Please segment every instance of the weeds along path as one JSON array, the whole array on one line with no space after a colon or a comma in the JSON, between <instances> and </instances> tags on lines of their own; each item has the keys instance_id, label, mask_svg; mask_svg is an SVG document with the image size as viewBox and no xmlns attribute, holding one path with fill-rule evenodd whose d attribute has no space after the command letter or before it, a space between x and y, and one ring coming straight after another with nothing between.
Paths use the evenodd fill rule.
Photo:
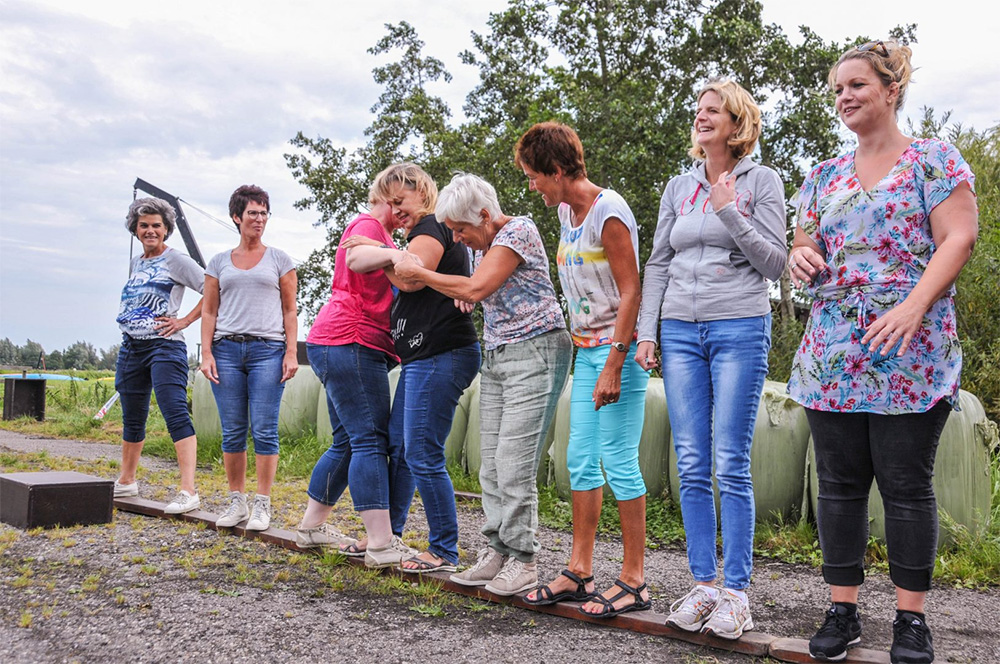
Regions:
<instances>
[{"instance_id":1,"label":"weeds along path","mask_svg":"<svg viewBox=\"0 0 1000 664\"><path fill-rule=\"evenodd\" d=\"M417 662L435 658L451 661L598 661L613 657L619 661L746 662L752 658L642 634L587 624L473 599L341 563L333 556L307 555L217 532L196 523L149 518L116 510L114 523L108 525L24 532L0 524L0 655L3 662L108 661L298 661ZM1000 661L1000 593L941 588L930 594L928 613L940 661ZM811 635L828 599L818 570L760 558L750 593L759 632L801 639ZM0 430L0 472L71 468L90 474L113 477L119 453L118 446L25 437ZM662 613L690 584L683 550L666 547L648 551L646 572L656 611ZM885 652L891 637L893 588L883 573L873 573L864 587L865 647ZM172 462L144 457L140 474L143 498L166 500L175 488L176 472ZM544 580L555 575L569 557L570 534L542 527L539 566ZM285 481L275 493L277 528L293 528L304 502L305 480ZM467 559L482 545L480 507L459 503L460 545ZM595 555L595 572L601 588L611 584L621 563L620 542L601 537ZM205 509L220 512L226 495L220 471L208 469L198 475ZM419 505L413 511L405 539L414 546L426 545L426 525ZM340 502L333 518L341 529L355 533L360 527L347 500Z\"/></svg>"}]
</instances>

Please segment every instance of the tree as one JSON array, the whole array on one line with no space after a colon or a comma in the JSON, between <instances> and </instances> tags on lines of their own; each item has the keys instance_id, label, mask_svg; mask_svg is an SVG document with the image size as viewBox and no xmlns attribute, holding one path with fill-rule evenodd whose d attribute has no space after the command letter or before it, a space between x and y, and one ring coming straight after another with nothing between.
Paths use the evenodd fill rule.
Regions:
<instances>
[{"instance_id":1,"label":"tree","mask_svg":"<svg viewBox=\"0 0 1000 664\"><path fill-rule=\"evenodd\" d=\"M120 348L120 344L115 344L100 351L100 357L96 368L104 370L116 370L117 360Z\"/></svg>"},{"instance_id":2,"label":"tree","mask_svg":"<svg viewBox=\"0 0 1000 664\"><path fill-rule=\"evenodd\" d=\"M43 347L37 342L28 339L23 347L19 348L17 364L23 366L34 367L39 364L39 358L44 352Z\"/></svg>"},{"instance_id":3,"label":"tree","mask_svg":"<svg viewBox=\"0 0 1000 664\"><path fill-rule=\"evenodd\" d=\"M54 371L64 369L64 364L62 351L56 350L46 355L46 369Z\"/></svg>"},{"instance_id":4,"label":"tree","mask_svg":"<svg viewBox=\"0 0 1000 664\"><path fill-rule=\"evenodd\" d=\"M91 343L83 341L78 341L65 349L63 353L63 363L65 369L92 369L96 368L99 361L97 351Z\"/></svg>"}]
</instances>

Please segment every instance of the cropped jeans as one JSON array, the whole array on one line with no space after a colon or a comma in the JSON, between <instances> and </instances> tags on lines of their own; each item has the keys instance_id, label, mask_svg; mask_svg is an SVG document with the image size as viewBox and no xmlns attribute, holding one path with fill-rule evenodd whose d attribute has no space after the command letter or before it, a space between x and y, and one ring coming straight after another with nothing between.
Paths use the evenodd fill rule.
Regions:
<instances>
[{"instance_id":1,"label":"cropped jeans","mask_svg":"<svg viewBox=\"0 0 1000 664\"><path fill-rule=\"evenodd\" d=\"M885 511L885 530L891 581L901 589L922 593L930 589L937 548L938 514L932 480L936 453L941 434L951 412L952 406L943 399L927 412L889 415L860 412L829 412L806 409L813 438L819 484L817 522L823 558L823 575L828 584L842 586L859 586L864 580L864 560L868 537L868 501L872 479L877 480Z\"/></svg>"},{"instance_id":2,"label":"cropped jeans","mask_svg":"<svg viewBox=\"0 0 1000 664\"><path fill-rule=\"evenodd\" d=\"M401 536L406 517L405 511L413 492L412 481L403 482L402 493L409 491L409 497L393 491L399 488L393 477L401 473L408 477L403 460L401 439L392 439L389 435L390 394L388 372L393 362L384 352L355 343L336 346L307 344L307 354L311 367L324 386L333 433L333 441L314 466L308 489L311 498L325 505L335 505L349 484L355 510L390 509L393 533Z\"/></svg>"},{"instance_id":3,"label":"cropped jeans","mask_svg":"<svg viewBox=\"0 0 1000 664\"><path fill-rule=\"evenodd\" d=\"M280 403L284 388L281 381L283 357L286 349L285 341L259 340L239 342L227 339L221 339L212 343L212 352L216 361L219 383L212 386L220 417L223 437L222 448L225 453L238 453L246 451L248 429L252 432L255 454L259 456L279 454L278 428Z\"/></svg>"},{"instance_id":4,"label":"cropped jeans","mask_svg":"<svg viewBox=\"0 0 1000 664\"><path fill-rule=\"evenodd\" d=\"M187 407L188 366L186 345L183 341L158 338L154 339L134 339L125 335L118 355L115 380L115 390L119 393L123 411L123 441L137 443L145 441L146 426L149 410L151 391L155 390L158 405L174 442L196 435Z\"/></svg>"},{"instance_id":5,"label":"cropped jeans","mask_svg":"<svg viewBox=\"0 0 1000 664\"><path fill-rule=\"evenodd\" d=\"M429 528L429 552L453 564L458 562L458 527L453 485L447 472L444 445L451 428L458 400L479 371L481 360L480 343L475 343L404 364L396 389L389 425L390 441L402 441L405 460L399 467L404 470L396 475L399 503L392 511L401 511L404 521L415 487L419 490Z\"/></svg>"},{"instance_id":6,"label":"cropped jeans","mask_svg":"<svg viewBox=\"0 0 1000 664\"><path fill-rule=\"evenodd\" d=\"M647 493L638 462L638 451L644 419L645 395L650 375L634 361L637 345L633 342L628 349L621 374L621 393L619 401L594 410L593 391L610 352L620 352L607 345L578 349L574 366L574 377L571 394L569 439L567 450L567 463L572 491L586 491L603 487L607 474L607 482L619 502L632 500L643 496Z\"/></svg>"},{"instance_id":7,"label":"cropped jeans","mask_svg":"<svg viewBox=\"0 0 1000 664\"><path fill-rule=\"evenodd\" d=\"M536 476L543 444L567 379L572 355L572 342L566 329L558 329L518 342L506 344L485 352L480 387L481 439L481 464L479 478L482 490L482 502L486 520L481 532L488 538L490 547L504 556L512 556L523 562L532 562L539 549Z\"/></svg>"},{"instance_id":8,"label":"cropped jeans","mask_svg":"<svg viewBox=\"0 0 1000 664\"><path fill-rule=\"evenodd\" d=\"M712 477L714 464L720 499L725 587L744 591L750 584L755 516L754 494L750 468L750 453L757 413L766 375L771 336L771 315L758 317L695 322L666 319L661 321L661 349L666 400L680 479L680 501L687 542L689 567L696 582L711 582L717 577L717 526Z\"/></svg>"}]
</instances>

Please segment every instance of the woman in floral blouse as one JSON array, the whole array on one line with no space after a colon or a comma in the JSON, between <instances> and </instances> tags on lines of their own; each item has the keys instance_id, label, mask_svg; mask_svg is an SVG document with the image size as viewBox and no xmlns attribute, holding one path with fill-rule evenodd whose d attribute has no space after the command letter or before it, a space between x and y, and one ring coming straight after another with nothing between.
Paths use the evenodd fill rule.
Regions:
<instances>
[{"instance_id":1,"label":"woman in floral blouse","mask_svg":"<svg viewBox=\"0 0 1000 664\"><path fill-rule=\"evenodd\" d=\"M848 50L829 73L838 112L845 125L857 135L857 149L816 166L807 177L798 196L799 218L789 264L793 281L815 298L807 328L793 366L788 391L806 408L813 436L819 477L818 526L824 561L823 571L833 602L822 627L810 641L810 655L819 660L841 660L847 648L859 642L862 625L856 610L868 532L867 500L872 480L876 479L885 507L890 576L898 593L891 662L933 662L932 639L924 618L924 598L930 586L936 552L937 514L932 479L937 442L958 395L961 354L956 331L953 284L972 251L979 230L972 172L955 147L935 139L914 140L900 132L896 120L912 72L909 47L876 40Z\"/></svg>"}]
</instances>

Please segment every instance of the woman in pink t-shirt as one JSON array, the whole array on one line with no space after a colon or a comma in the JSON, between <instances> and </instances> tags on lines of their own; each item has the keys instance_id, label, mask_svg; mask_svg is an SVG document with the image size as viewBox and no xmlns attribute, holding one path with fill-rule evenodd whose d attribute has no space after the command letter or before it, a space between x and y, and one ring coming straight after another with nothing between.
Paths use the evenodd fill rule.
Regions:
<instances>
[{"instance_id":1,"label":"woman in pink t-shirt","mask_svg":"<svg viewBox=\"0 0 1000 664\"><path fill-rule=\"evenodd\" d=\"M314 467L308 490L308 504L298 528L297 542L302 548L343 544L351 547L356 543L325 523L333 507L349 483L354 504L365 525L368 536L374 541L389 541L393 539L386 505L391 491L393 469L383 461L399 457L390 453L389 425L390 403L388 371L399 362L390 333L390 310L393 298L392 285L381 269L360 274L348 269L348 250L342 242L353 236L362 236L387 247L395 247L390 233L400 226L388 202L378 198L373 189L370 193L371 212L359 215L346 228L337 251L329 301L320 311L307 338L307 353L311 367L324 385L333 432L333 442Z\"/></svg>"}]
</instances>

